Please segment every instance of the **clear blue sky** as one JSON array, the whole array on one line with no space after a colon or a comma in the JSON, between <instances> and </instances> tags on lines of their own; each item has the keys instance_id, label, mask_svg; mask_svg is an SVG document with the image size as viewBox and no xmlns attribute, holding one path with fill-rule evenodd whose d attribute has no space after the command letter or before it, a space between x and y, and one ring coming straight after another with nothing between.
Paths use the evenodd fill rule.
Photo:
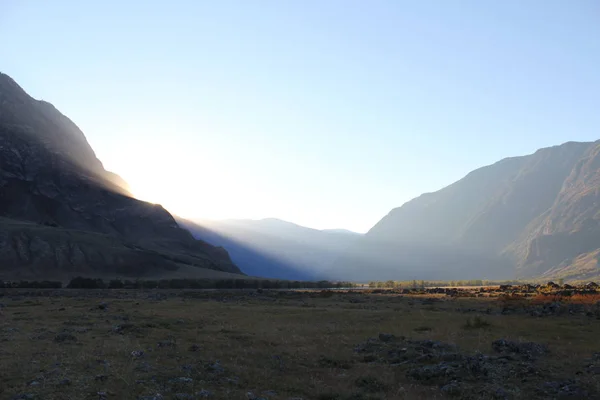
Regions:
<instances>
[{"instance_id":1,"label":"clear blue sky","mask_svg":"<svg viewBox=\"0 0 600 400\"><path fill-rule=\"evenodd\" d=\"M139 197L163 204L172 211L190 217L227 218L277 217L317 228L346 228L364 232L394 207L426 191L434 191L464 176L471 170L509 156L527 154L539 148L572 140L588 141L600 138L600 3L594 0L410 1L287 0L85 1L0 0L0 70L14 77L32 96L52 102L82 128L105 167L123 175Z\"/></svg>"}]
</instances>

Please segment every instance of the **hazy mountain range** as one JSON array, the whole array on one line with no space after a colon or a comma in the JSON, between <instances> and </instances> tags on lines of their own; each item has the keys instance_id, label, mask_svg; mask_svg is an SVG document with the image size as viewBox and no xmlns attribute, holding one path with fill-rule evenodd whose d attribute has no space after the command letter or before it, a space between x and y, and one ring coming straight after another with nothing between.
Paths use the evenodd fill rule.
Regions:
<instances>
[{"instance_id":1,"label":"hazy mountain range","mask_svg":"<svg viewBox=\"0 0 600 400\"><path fill-rule=\"evenodd\" d=\"M48 103L33 99L7 75L0 73L0 277L15 279L69 278L77 274L96 276L126 276L197 275L208 270L232 273L241 273L224 250L194 239L189 232L179 227L172 216L163 207L134 199L128 192L126 183L118 176L105 170L84 136L74 123Z\"/></svg>"},{"instance_id":2,"label":"hazy mountain range","mask_svg":"<svg viewBox=\"0 0 600 400\"><path fill-rule=\"evenodd\" d=\"M333 271L333 264L342 254L346 254L361 235L344 229L316 230L278 219L269 218L260 220L232 220L216 221L204 220L192 222L179 219L180 224L190 230L195 237L206 241L211 244L224 247L229 253L232 259L245 273L255 276L263 276L283 279L306 280L333 279L345 274Z\"/></svg>"},{"instance_id":3,"label":"hazy mountain range","mask_svg":"<svg viewBox=\"0 0 600 400\"><path fill-rule=\"evenodd\" d=\"M417 279L500 279L516 277L550 279L600 279L600 143L569 143L539 150L531 155L509 158L471 172L462 179L436 192L424 194L391 211L364 236L343 230L315 230L276 219L215 221L188 221L174 218L164 207L133 199L126 184L118 175L105 170L79 128L49 103L33 99L7 75L0 74L0 278L64 278L79 274L97 276L235 276L242 271L250 275L288 279L398 280Z\"/></svg>"}]
</instances>

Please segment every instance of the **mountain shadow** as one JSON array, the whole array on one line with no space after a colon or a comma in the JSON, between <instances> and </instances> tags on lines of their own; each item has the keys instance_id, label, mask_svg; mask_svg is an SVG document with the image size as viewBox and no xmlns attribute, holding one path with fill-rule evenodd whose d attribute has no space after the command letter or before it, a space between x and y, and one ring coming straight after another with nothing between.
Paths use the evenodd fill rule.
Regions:
<instances>
[{"instance_id":1,"label":"mountain shadow","mask_svg":"<svg viewBox=\"0 0 600 400\"><path fill-rule=\"evenodd\" d=\"M65 279L76 275L111 276L165 276L190 267L230 273L240 273L225 250L194 239L189 232L179 227L172 216L163 207L132 198L124 181L116 174L106 171L78 127L49 103L33 99L9 76L0 73L0 277L15 279Z\"/></svg>"},{"instance_id":2,"label":"mountain shadow","mask_svg":"<svg viewBox=\"0 0 600 400\"><path fill-rule=\"evenodd\" d=\"M340 279L331 269L332 263L362 235L348 231L328 230L323 231L304 227L288 222L271 218L272 219L253 220L201 221L195 222L178 219L179 224L189 230L195 237L217 246L221 246L229 252L233 261L246 273L250 275L281 279L302 280Z\"/></svg>"}]
</instances>

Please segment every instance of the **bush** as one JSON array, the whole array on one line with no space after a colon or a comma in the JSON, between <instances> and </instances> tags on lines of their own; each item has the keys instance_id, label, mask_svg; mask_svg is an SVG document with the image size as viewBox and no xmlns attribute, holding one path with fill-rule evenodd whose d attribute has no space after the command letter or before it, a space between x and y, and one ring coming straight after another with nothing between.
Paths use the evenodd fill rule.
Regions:
<instances>
[{"instance_id":1,"label":"bush","mask_svg":"<svg viewBox=\"0 0 600 400\"><path fill-rule=\"evenodd\" d=\"M487 321L483 318L479 316L475 316L474 318L468 318L463 328L468 330L475 329L485 329L491 327L492 325Z\"/></svg>"},{"instance_id":2,"label":"bush","mask_svg":"<svg viewBox=\"0 0 600 400\"><path fill-rule=\"evenodd\" d=\"M28 281L10 282L6 282L0 281L0 288L23 288L46 289L58 289L62 288L62 282L54 281Z\"/></svg>"},{"instance_id":3,"label":"bush","mask_svg":"<svg viewBox=\"0 0 600 400\"><path fill-rule=\"evenodd\" d=\"M102 280L100 279L85 278L81 277L76 277L71 280L67 286L67 288L90 289L99 289L106 288L106 286Z\"/></svg>"},{"instance_id":4,"label":"bush","mask_svg":"<svg viewBox=\"0 0 600 400\"><path fill-rule=\"evenodd\" d=\"M108 287L110 289L120 289L124 288L125 285L124 284L121 280L117 279L114 279L109 282Z\"/></svg>"}]
</instances>

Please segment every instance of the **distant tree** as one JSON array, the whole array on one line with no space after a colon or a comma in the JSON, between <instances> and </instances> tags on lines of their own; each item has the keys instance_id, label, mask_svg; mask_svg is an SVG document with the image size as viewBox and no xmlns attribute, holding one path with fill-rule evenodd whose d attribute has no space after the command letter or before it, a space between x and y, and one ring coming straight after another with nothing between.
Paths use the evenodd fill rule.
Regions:
<instances>
[{"instance_id":1,"label":"distant tree","mask_svg":"<svg viewBox=\"0 0 600 400\"><path fill-rule=\"evenodd\" d=\"M105 288L104 282L100 279L95 279L79 277L76 277L71 280L67 286L67 288L91 289Z\"/></svg>"},{"instance_id":2,"label":"distant tree","mask_svg":"<svg viewBox=\"0 0 600 400\"><path fill-rule=\"evenodd\" d=\"M43 281L39 283L39 288L50 289L55 289L62 288L62 282L56 281Z\"/></svg>"},{"instance_id":3,"label":"distant tree","mask_svg":"<svg viewBox=\"0 0 600 400\"><path fill-rule=\"evenodd\" d=\"M170 288L170 281L166 279L161 279L163 280L158 281L158 286L156 286L160 289L166 289Z\"/></svg>"},{"instance_id":4,"label":"distant tree","mask_svg":"<svg viewBox=\"0 0 600 400\"><path fill-rule=\"evenodd\" d=\"M120 289L124 287L124 283L120 280L118 279L114 279L110 281L109 280L108 288L111 289Z\"/></svg>"}]
</instances>

